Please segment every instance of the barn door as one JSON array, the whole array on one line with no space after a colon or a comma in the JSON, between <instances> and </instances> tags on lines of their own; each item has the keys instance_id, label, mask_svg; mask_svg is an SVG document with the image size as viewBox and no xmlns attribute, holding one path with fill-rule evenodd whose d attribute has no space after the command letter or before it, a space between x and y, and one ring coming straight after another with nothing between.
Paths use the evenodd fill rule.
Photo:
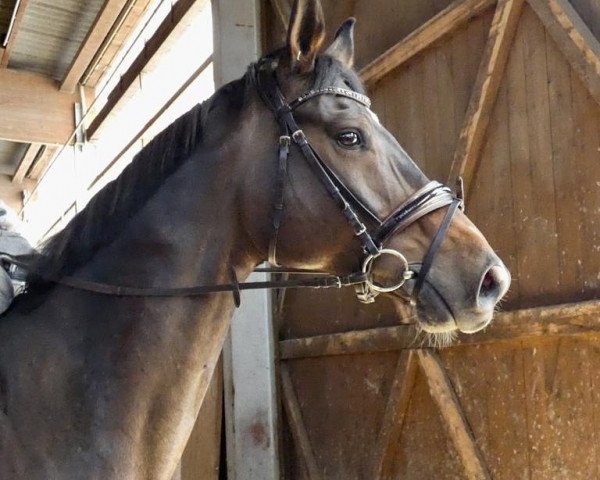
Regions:
<instances>
[{"instance_id":1,"label":"barn door","mask_svg":"<svg viewBox=\"0 0 600 480\"><path fill-rule=\"evenodd\" d=\"M324 1L328 29L331 33L348 15L357 17L357 64L379 117L429 176L443 182L462 174L467 189L467 212L506 262L515 279L503 312L486 332L459 339L455 347L438 351L427 346L383 298L368 307L358 304L352 292L289 291L278 300L279 374L284 419L281 433L285 479L321 479L600 478L598 430L600 418L593 411L594 399L600 392L598 333L600 321L600 148L600 3L596 0L402 0ZM285 0L266 0L266 42L281 46L288 5Z\"/></svg>"}]
</instances>

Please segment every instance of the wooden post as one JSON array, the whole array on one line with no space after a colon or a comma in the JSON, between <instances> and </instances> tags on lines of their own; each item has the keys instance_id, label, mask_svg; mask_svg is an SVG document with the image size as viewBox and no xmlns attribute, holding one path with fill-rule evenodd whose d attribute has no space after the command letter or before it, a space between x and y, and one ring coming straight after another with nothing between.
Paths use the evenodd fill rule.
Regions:
<instances>
[{"instance_id":1,"label":"wooden post","mask_svg":"<svg viewBox=\"0 0 600 480\"><path fill-rule=\"evenodd\" d=\"M261 290L243 292L240 307L232 320L230 334L224 346L224 368L228 478L232 480L279 480L279 470L276 387L270 292ZM260 52L260 28L259 1L216 0L212 2L214 33L214 75L216 88L243 75L248 64L257 60ZM267 274L257 272L251 276L253 281L267 281Z\"/></svg>"}]
</instances>

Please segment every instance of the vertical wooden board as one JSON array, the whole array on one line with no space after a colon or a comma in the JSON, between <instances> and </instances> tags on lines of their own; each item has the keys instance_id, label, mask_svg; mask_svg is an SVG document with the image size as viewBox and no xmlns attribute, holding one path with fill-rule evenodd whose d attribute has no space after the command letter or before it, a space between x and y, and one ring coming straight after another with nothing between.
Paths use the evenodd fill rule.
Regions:
<instances>
[{"instance_id":1,"label":"vertical wooden board","mask_svg":"<svg viewBox=\"0 0 600 480\"><path fill-rule=\"evenodd\" d=\"M558 258L556 235L556 215L554 205L554 189L550 134L545 43L545 34L543 28L529 7L525 6L508 61L506 76L508 88L511 170L514 222L516 227L517 259L517 275L519 299L511 302L511 307L523 307L551 302L551 294L557 292Z\"/></svg>"},{"instance_id":2,"label":"vertical wooden board","mask_svg":"<svg viewBox=\"0 0 600 480\"><path fill-rule=\"evenodd\" d=\"M425 144L424 171L428 177L440 180L439 175L442 154L441 137L444 128L439 109L441 101L439 97L443 93L438 91L438 83L436 63L436 53L439 47L426 53L423 57L423 101L422 108L426 121L424 134L426 139Z\"/></svg>"},{"instance_id":3,"label":"vertical wooden board","mask_svg":"<svg viewBox=\"0 0 600 480\"><path fill-rule=\"evenodd\" d=\"M454 78L452 75L452 51L451 44L446 43L443 47L435 50L432 55L434 59L437 82L437 115L441 127L439 131L439 147L440 151L432 178L442 181L448 177L456 145L459 130L455 122L456 115L455 115L453 98L455 89Z\"/></svg>"},{"instance_id":4,"label":"vertical wooden board","mask_svg":"<svg viewBox=\"0 0 600 480\"><path fill-rule=\"evenodd\" d=\"M525 390L522 374L522 353L519 345L500 346L492 345L442 350L441 354L469 423L495 480L505 480L529 479L527 424L523 410L525 406Z\"/></svg>"},{"instance_id":5,"label":"vertical wooden board","mask_svg":"<svg viewBox=\"0 0 600 480\"><path fill-rule=\"evenodd\" d=\"M519 299L517 271L516 249L512 203L512 189L509 120L508 91L507 81L500 85L496 102L487 131L487 139L484 143L478 169L475 173L473 184L467 202L467 213L486 237L496 252L504 262L513 276L513 281L509 292L502 305L510 309Z\"/></svg>"},{"instance_id":6,"label":"vertical wooden board","mask_svg":"<svg viewBox=\"0 0 600 480\"><path fill-rule=\"evenodd\" d=\"M579 206L579 214L581 218L581 226L578 230L581 236L582 248L582 263L583 291L579 298L597 298L597 293L600 286L600 170L598 166L600 162L600 109L590 96L576 73L571 70L571 77L574 123L574 143L572 158L577 164L581 175L578 179L577 195L581 202Z\"/></svg>"},{"instance_id":7,"label":"vertical wooden board","mask_svg":"<svg viewBox=\"0 0 600 480\"><path fill-rule=\"evenodd\" d=\"M519 246L524 238L531 237L532 233L527 221L532 214L531 207L533 188L529 167L530 157L527 128L527 114L523 42L524 29L522 21L517 30L510 55L507 63L504 82L507 86L507 97L509 117L510 155L510 164L509 169L512 188L510 195L512 199L514 230L517 248L514 253L516 257L516 264L511 271L513 275L512 289L515 294L510 296L510 308L518 308L522 303L522 296L520 290L521 278L528 275L528 266L531 261L527 256L528 252L522 250Z\"/></svg>"},{"instance_id":8,"label":"vertical wooden board","mask_svg":"<svg viewBox=\"0 0 600 480\"><path fill-rule=\"evenodd\" d=\"M554 43L550 36L546 34L546 53L548 65L548 99L551 117L551 134L553 158L559 256L559 269L560 290L554 298L555 303L563 303L576 301L581 293L582 285L582 266L586 255L582 248L582 218L580 210L580 199L579 184L585 176L578 158L573 158L573 120L571 86L571 68Z\"/></svg>"},{"instance_id":9,"label":"vertical wooden board","mask_svg":"<svg viewBox=\"0 0 600 480\"><path fill-rule=\"evenodd\" d=\"M219 475L221 437L223 393L222 361L218 362L197 418L196 422L181 459L181 480L217 480Z\"/></svg>"},{"instance_id":10,"label":"vertical wooden board","mask_svg":"<svg viewBox=\"0 0 600 480\"><path fill-rule=\"evenodd\" d=\"M392 84L390 99L403 98L402 104L396 103L396 109L399 120L396 131L391 131L398 139L403 147L421 169L425 169L426 160L425 133L427 124L423 107L424 87L422 79L424 74L422 57L411 62L402 70L391 76L389 80Z\"/></svg>"},{"instance_id":11,"label":"vertical wooden board","mask_svg":"<svg viewBox=\"0 0 600 480\"><path fill-rule=\"evenodd\" d=\"M523 28L524 66L528 123L527 127L530 154L529 171L533 188L531 201L533 208L532 214L526 221L531 227L531 238L524 238L522 244L527 260L527 272L525 276L530 275L530 281L526 281L522 274L521 278L520 291L528 305L536 305L552 303L552 298L559 290L558 274L559 270L558 259L555 194L550 120L547 63L546 58L545 29L531 9L525 6L521 23Z\"/></svg>"},{"instance_id":12,"label":"vertical wooden board","mask_svg":"<svg viewBox=\"0 0 600 480\"><path fill-rule=\"evenodd\" d=\"M425 479L448 480L461 480L465 478L464 469L450 439L447 435L445 426L438 409L430 395L426 378L419 371L400 440L397 448L398 454L394 459L390 469L393 473L388 479L403 479L418 480Z\"/></svg>"},{"instance_id":13,"label":"vertical wooden board","mask_svg":"<svg viewBox=\"0 0 600 480\"><path fill-rule=\"evenodd\" d=\"M555 338L550 341L530 343L524 352L524 372L526 391L526 406L530 447L531 478L535 480L540 479L586 479L597 478L596 449L594 429L590 428L594 421L589 365L586 342L569 338Z\"/></svg>"},{"instance_id":14,"label":"vertical wooden board","mask_svg":"<svg viewBox=\"0 0 600 480\"><path fill-rule=\"evenodd\" d=\"M370 480L374 450L365 446L375 446L384 414L398 359L398 352L376 354L352 355L305 359L287 362L300 405L304 422L316 461L323 478L330 479L359 479Z\"/></svg>"}]
</instances>

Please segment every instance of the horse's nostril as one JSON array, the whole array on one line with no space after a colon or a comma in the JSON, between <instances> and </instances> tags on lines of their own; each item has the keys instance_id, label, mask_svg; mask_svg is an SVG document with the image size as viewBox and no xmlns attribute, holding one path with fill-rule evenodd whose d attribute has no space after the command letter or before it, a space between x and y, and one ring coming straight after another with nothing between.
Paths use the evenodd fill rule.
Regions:
<instances>
[{"instance_id":1,"label":"horse's nostril","mask_svg":"<svg viewBox=\"0 0 600 480\"><path fill-rule=\"evenodd\" d=\"M482 280L479 293L479 299L497 302L505 294L510 282L510 278L508 272L503 266L495 265L490 268L485 274Z\"/></svg>"}]
</instances>

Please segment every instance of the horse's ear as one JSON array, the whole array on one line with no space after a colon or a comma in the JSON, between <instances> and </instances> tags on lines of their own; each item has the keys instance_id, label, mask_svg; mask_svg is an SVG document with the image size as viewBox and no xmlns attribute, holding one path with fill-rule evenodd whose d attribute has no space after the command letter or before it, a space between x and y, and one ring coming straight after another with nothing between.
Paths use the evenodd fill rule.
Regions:
<instances>
[{"instance_id":1,"label":"horse's ear","mask_svg":"<svg viewBox=\"0 0 600 480\"><path fill-rule=\"evenodd\" d=\"M300 73L309 73L314 67L315 58L322 44L325 37L325 27L323 11L320 0L296 0L291 15L287 38L288 46L291 57L291 64L294 70Z\"/></svg>"},{"instance_id":2,"label":"horse's ear","mask_svg":"<svg viewBox=\"0 0 600 480\"><path fill-rule=\"evenodd\" d=\"M332 43L326 51L327 54L335 58L348 67L351 68L354 62L354 31L355 19L351 17L342 24L338 30Z\"/></svg>"}]
</instances>

